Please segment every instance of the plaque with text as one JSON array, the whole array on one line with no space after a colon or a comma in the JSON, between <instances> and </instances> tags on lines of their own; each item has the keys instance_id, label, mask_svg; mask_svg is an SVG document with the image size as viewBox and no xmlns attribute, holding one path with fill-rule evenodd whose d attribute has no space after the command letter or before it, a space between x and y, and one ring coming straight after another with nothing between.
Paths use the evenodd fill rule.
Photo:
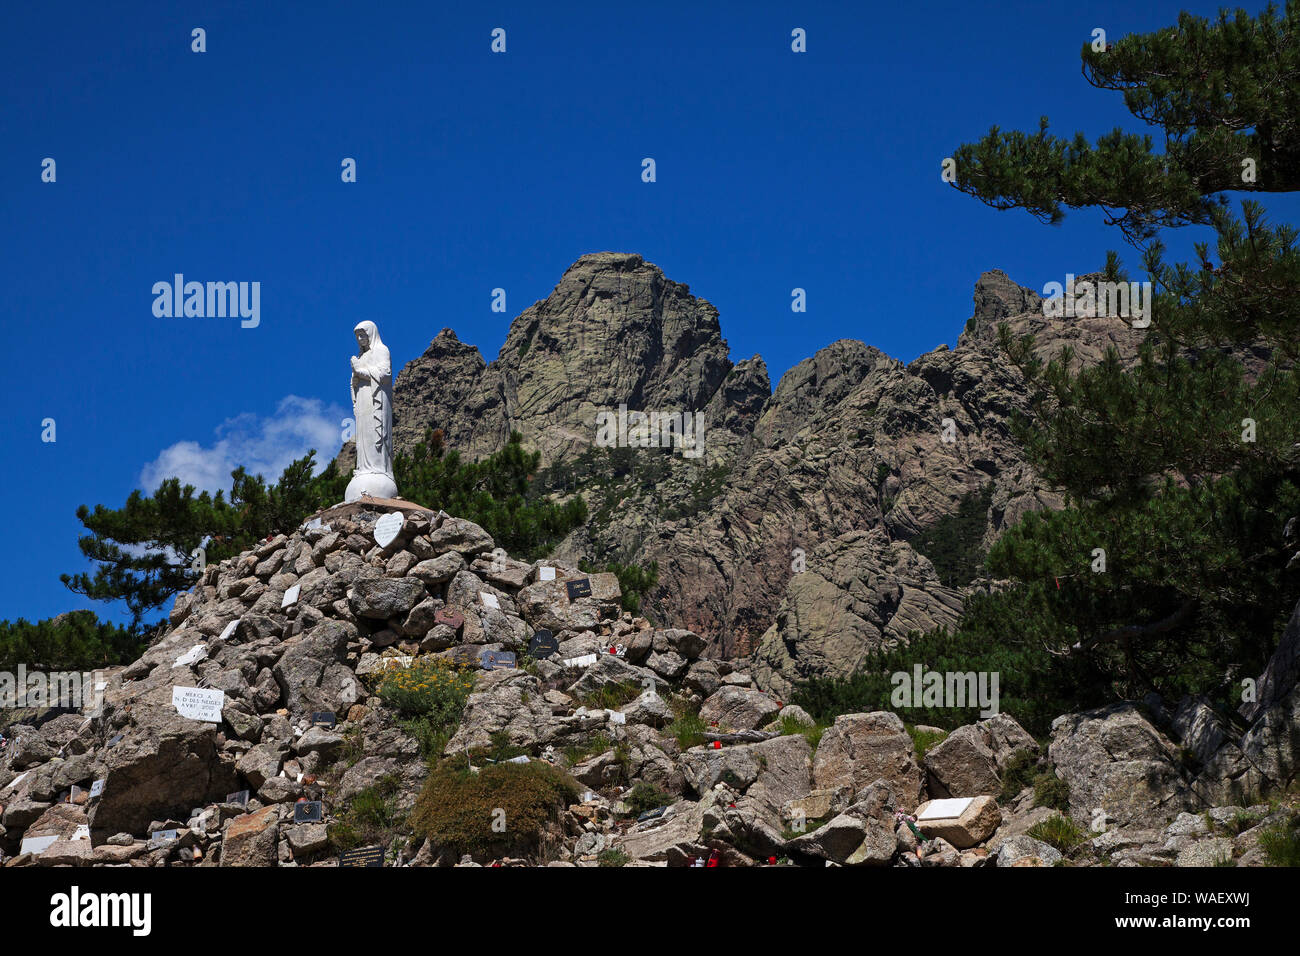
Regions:
<instances>
[{"instance_id":1,"label":"plaque with text","mask_svg":"<svg viewBox=\"0 0 1300 956\"><path fill-rule=\"evenodd\" d=\"M308 823L321 822L323 818L323 805L321 801L305 801L294 804L294 823Z\"/></svg>"},{"instance_id":2,"label":"plaque with text","mask_svg":"<svg viewBox=\"0 0 1300 956\"><path fill-rule=\"evenodd\" d=\"M496 651L484 651L480 656L481 667L488 670L516 667L516 656L514 652Z\"/></svg>"},{"instance_id":3,"label":"plaque with text","mask_svg":"<svg viewBox=\"0 0 1300 956\"><path fill-rule=\"evenodd\" d=\"M548 658L558 652L559 646L558 640L550 630L539 630L534 635L529 644L528 651L532 657L539 660Z\"/></svg>"},{"instance_id":4,"label":"plaque with text","mask_svg":"<svg viewBox=\"0 0 1300 956\"><path fill-rule=\"evenodd\" d=\"M384 849L378 846L353 849L340 854L338 863L339 867L384 867Z\"/></svg>"},{"instance_id":5,"label":"plaque with text","mask_svg":"<svg viewBox=\"0 0 1300 956\"><path fill-rule=\"evenodd\" d=\"M590 579L586 578L565 582L569 600L572 601L576 599L591 596L592 593Z\"/></svg>"}]
</instances>

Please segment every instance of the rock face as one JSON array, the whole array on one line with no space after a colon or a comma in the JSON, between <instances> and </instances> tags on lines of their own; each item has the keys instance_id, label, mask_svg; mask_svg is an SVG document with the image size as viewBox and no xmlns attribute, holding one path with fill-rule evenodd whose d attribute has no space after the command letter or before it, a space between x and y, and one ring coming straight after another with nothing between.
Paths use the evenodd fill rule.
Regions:
<instances>
[{"instance_id":1,"label":"rock face","mask_svg":"<svg viewBox=\"0 0 1300 956\"><path fill-rule=\"evenodd\" d=\"M496 360L486 364L476 348L461 344L450 329L441 331L424 354L403 368L395 386L394 412L398 450L407 450L422 438L426 427L441 428L450 446L475 459L502 448L512 430L521 431L527 446L541 451L545 465L593 445L597 413L624 405L633 410L704 411L733 368L721 336L717 310L637 255L605 252L583 256L567 269L551 294L516 317Z\"/></svg>"},{"instance_id":2,"label":"rock face","mask_svg":"<svg viewBox=\"0 0 1300 956\"><path fill-rule=\"evenodd\" d=\"M567 477L547 486L585 496L594 518L559 545L557 558L658 562L660 583L647 598L656 615L704 636L714 657L754 656L750 668L759 687L787 696L793 681L812 675L845 675L870 651L909 632L953 624L961 610L960 580L944 584L931 564L911 547L919 533L956 512L964 494L989 490L991 503L982 535L971 547L985 547L1027 511L1061 506L1060 497L1040 485L1009 435L1010 415L1024 408L1024 383L996 345L996 326L1006 320L1016 333L1034 332L1043 355L1070 345L1082 361L1093 362L1112 344L1126 361L1134 355L1141 336L1122 320L1045 318L1039 296L994 270L976 282L973 315L953 349L942 346L906 365L858 341L835 341L787 372L773 391L760 357L732 364L714 307L637 255L606 252L583 256L567 270L550 295L520 313L491 363L445 328L397 377L394 404L398 450L409 450L429 428L440 428L448 445L476 459L500 449L513 429L542 454L543 464L566 468L594 450L597 414L619 409L702 412L707 434L701 460L648 448L630 449L630 471L616 482L618 508L604 506L608 489ZM956 440L943 441L943 420L952 420Z\"/></svg>"}]
</instances>

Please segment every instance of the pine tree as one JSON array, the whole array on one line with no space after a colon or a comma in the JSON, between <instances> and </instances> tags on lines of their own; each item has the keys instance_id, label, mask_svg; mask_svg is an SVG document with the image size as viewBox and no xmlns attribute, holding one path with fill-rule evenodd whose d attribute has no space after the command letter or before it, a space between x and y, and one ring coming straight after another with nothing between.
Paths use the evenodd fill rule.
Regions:
<instances>
[{"instance_id":1,"label":"pine tree","mask_svg":"<svg viewBox=\"0 0 1300 956\"><path fill-rule=\"evenodd\" d=\"M987 566L994 575L1014 578L1017 586L976 604L962 622L972 647L989 638L1044 647L1060 661L1085 657L1111 679L1105 692L1130 697L1152 689L1168 695L1205 690L1232 706L1235 681L1258 674L1300 593L1286 522L1300 512L1300 384L1294 366L1300 346L1300 260L1291 226L1270 226L1258 202L1243 201L1240 219L1231 212L1225 190L1291 191L1300 185L1300 3L1289 3L1282 18L1272 5L1257 17L1221 14L1215 23L1183 13L1176 28L1126 37L1107 49L1083 48L1083 75L1097 88L1122 91L1129 111L1157 128L1164 149L1156 152L1152 138L1114 131L1091 145L1081 133L1068 142L1048 135L1045 117L1037 134L998 131L957 150L957 187L1000 209L1023 208L1047 222L1060 222L1064 208L1099 207L1140 252L1156 297L1136 362L1128 367L1112 349L1098 365L1080 369L1068 349L1046 362L1035 356L1032 338L1015 339L1001 326L1001 344L1031 385L1032 413L1016 423L1016 434L1041 476L1067 493L1068 506L1061 512L1029 515L991 550ZM1200 263L1166 265L1159 229L1188 225L1213 228L1217 267L1205 242L1195 246ZM1126 279L1116 252L1107 254L1106 279ZM1015 621L1012 634L995 632Z\"/></svg>"}]
</instances>

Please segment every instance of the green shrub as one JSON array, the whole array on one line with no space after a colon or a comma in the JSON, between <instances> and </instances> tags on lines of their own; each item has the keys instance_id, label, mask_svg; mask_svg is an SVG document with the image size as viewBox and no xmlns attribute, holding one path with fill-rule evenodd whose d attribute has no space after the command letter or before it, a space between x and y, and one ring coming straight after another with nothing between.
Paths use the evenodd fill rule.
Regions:
<instances>
[{"instance_id":1,"label":"green shrub","mask_svg":"<svg viewBox=\"0 0 1300 956\"><path fill-rule=\"evenodd\" d=\"M611 682L602 686L596 691L582 698L581 702L590 708L595 709L615 710L640 696L642 688L634 683L617 683Z\"/></svg>"},{"instance_id":2,"label":"green shrub","mask_svg":"<svg viewBox=\"0 0 1300 956\"><path fill-rule=\"evenodd\" d=\"M1021 749L1014 752L1007 760L1002 772L1002 788L998 798L999 802L1004 805L1010 803L1027 787L1033 787L1039 774L1034 755L1029 750Z\"/></svg>"},{"instance_id":3,"label":"green shrub","mask_svg":"<svg viewBox=\"0 0 1300 956\"><path fill-rule=\"evenodd\" d=\"M379 845L389 847L399 836L405 817L396 809L396 796L400 787L400 778L393 773L382 777L372 785L359 792L328 828L329 841L338 852L361 846Z\"/></svg>"},{"instance_id":4,"label":"green shrub","mask_svg":"<svg viewBox=\"0 0 1300 956\"><path fill-rule=\"evenodd\" d=\"M905 727L913 741L915 755L918 762L923 761L928 751L931 747L945 739L948 735L948 731L921 730L908 723Z\"/></svg>"},{"instance_id":5,"label":"green shrub","mask_svg":"<svg viewBox=\"0 0 1300 956\"><path fill-rule=\"evenodd\" d=\"M1051 771L1039 773L1034 785L1034 806L1051 808L1061 811L1068 811L1069 805L1069 784Z\"/></svg>"},{"instance_id":6,"label":"green shrub","mask_svg":"<svg viewBox=\"0 0 1300 956\"><path fill-rule=\"evenodd\" d=\"M583 743L571 745L565 749L564 754L568 766L572 767L592 757L605 752L613 747L613 741L607 733L602 731L590 737Z\"/></svg>"},{"instance_id":7,"label":"green shrub","mask_svg":"<svg viewBox=\"0 0 1300 956\"><path fill-rule=\"evenodd\" d=\"M638 783L624 796L623 801L627 804L629 814L638 815L674 803L676 798L654 786L646 783Z\"/></svg>"},{"instance_id":8,"label":"green shrub","mask_svg":"<svg viewBox=\"0 0 1300 956\"><path fill-rule=\"evenodd\" d=\"M707 728L704 720L681 699L675 697L669 702L676 718L667 727L665 732L676 740L680 748L684 751L706 742L705 732Z\"/></svg>"},{"instance_id":9,"label":"green shrub","mask_svg":"<svg viewBox=\"0 0 1300 956\"><path fill-rule=\"evenodd\" d=\"M597 859L600 867L621 867L629 863L631 859L625 852L620 849L607 849L598 854Z\"/></svg>"},{"instance_id":10,"label":"green shrub","mask_svg":"<svg viewBox=\"0 0 1300 956\"><path fill-rule=\"evenodd\" d=\"M445 760L432 768L410 819L413 831L456 853L535 853L541 848L546 824L559 820L559 814L579 797L582 788L570 776L542 761L490 764L473 773L454 760ZM500 833L493 827L497 821L504 822Z\"/></svg>"},{"instance_id":11,"label":"green shrub","mask_svg":"<svg viewBox=\"0 0 1300 956\"><path fill-rule=\"evenodd\" d=\"M1050 845L1064 854L1068 854L1076 847L1087 841L1089 837L1075 822L1066 816L1055 815L1033 826L1027 831L1027 835Z\"/></svg>"},{"instance_id":12,"label":"green shrub","mask_svg":"<svg viewBox=\"0 0 1300 956\"><path fill-rule=\"evenodd\" d=\"M477 671L472 664L462 664L435 657L418 658L408 667L394 666L378 675L374 691L384 704L406 717L424 717L437 727L454 726L458 723L466 701L474 686Z\"/></svg>"},{"instance_id":13,"label":"green shrub","mask_svg":"<svg viewBox=\"0 0 1300 956\"><path fill-rule=\"evenodd\" d=\"M806 738L811 748L815 752L822 736L830 724L822 722L816 722L812 725L806 724L791 716L780 717L779 732L782 736L800 734Z\"/></svg>"},{"instance_id":14,"label":"green shrub","mask_svg":"<svg viewBox=\"0 0 1300 956\"><path fill-rule=\"evenodd\" d=\"M1266 828L1260 833L1259 845L1270 866L1300 867L1300 815L1292 814L1284 823Z\"/></svg>"}]
</instances>

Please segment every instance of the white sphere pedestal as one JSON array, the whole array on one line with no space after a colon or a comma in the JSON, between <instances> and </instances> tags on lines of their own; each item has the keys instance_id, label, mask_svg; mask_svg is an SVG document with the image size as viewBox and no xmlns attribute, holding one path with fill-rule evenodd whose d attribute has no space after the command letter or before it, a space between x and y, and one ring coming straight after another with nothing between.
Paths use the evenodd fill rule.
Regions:
<instances>
[{"instance_id":1,"label":"white sphere pedestal","mask_svg":"<svg viewBox=\"0 0 1300 956\"><path fill-rule=\"evenodd\" d=\"M376 498L392 499L397 495L397 487L393 478L386 474L369 472L367 473L354 474L346 489L344 501L349 502L358 501L364 494Z\"/></svg>"}]
</instances>

